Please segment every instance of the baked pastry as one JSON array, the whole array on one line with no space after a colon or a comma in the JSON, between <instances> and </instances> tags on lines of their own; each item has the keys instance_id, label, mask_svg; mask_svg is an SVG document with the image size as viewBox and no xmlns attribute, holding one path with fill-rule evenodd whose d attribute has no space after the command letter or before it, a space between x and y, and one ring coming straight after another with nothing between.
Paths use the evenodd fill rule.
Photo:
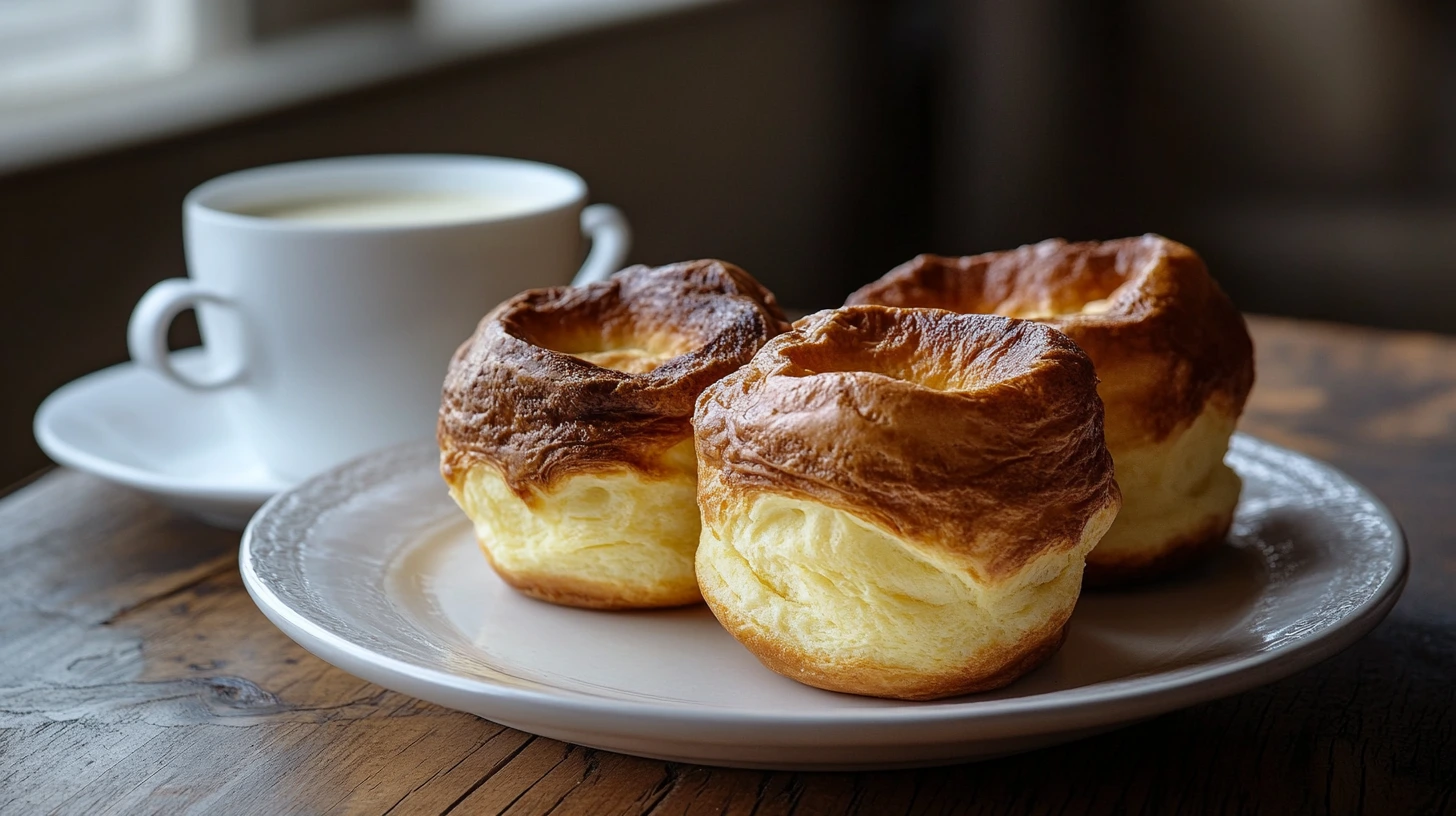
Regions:
<instances>
[{"instance_id":1,"label":"baked pastry","mask_svg":"<svg viewBox=\"0 0 1456 816\"><path fill-rule=\"evenodd\" d=\"M657 268L631 267L602 283L527 291L494 308L452 358L444 385L438 428L442 474L454 499L474 523L479 542L496 571L511 585L532 597L569 606L610 609L674 606L700 601L692 566L700 527L695 495L696 469L690 422L695 401L703 388L746 363L766 341L789 328L771 293L736 265L706 259Z\"/></svg>"},{"instance_id":2,"label":"baked pastry","mask_svg":"<svg viewBox=\"0 0 1456 816\"><path fill-rule=\"evenodd\" d=\"M848 303L945 308L958 312L991 313L1040 321L1059 329L1085 350L1095 364L1106 413L1106 443L1113 456L1124 504L1116 523L1088 558L1088 584L1117 584L1152 578L1181 566L1225 539L1241 489L1241 479L1222 461L1253 382L1253 348L1243 317L1211 277L1201 259L1188 247L1155 234L1105 242L1072 243L1053 239L1010 251L958 258L921 255L854 293Z\"/></svg>"},{"instance_id":3,"label":"baked pastry","mask_svg":"<svg viewBox=\"0 0 1456 816\"><path fill-rule=\"evenodd\" d=\"M799 682L836 691L904 699L931 699L1001 687L1038 665L1058 649L1080 591L1084 559L1115 517L1120 501L1102 434L1102 412L1090 359L1067 338L1040 323L932 310L860 306L812 314L766 345L748 365L705 390L694 413L703 529L695 563L702 594L721 623L768 667Z\"/></svg>"}]
</instances>

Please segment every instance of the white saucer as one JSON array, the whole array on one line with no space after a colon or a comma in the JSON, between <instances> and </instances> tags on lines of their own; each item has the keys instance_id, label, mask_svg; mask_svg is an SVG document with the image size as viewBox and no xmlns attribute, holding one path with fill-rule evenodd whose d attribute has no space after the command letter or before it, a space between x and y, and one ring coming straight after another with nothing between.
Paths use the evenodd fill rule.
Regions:
<instances>
[{"instance_id":1,"label":"white saucer","mask_svg":"<svg viewBox=\"0 0 1456 816\"><path fill-rule=\"evenodd\" d=\"M1195 573L1135 592L1085 594L1075 612L1068 641L1051 661L1003 691L929 703L905 703L835 694L803 686L768 671L722 629L704 607L657 612L607 613L562 608L526 599L496 578L477 549L470 526L446 495L432 446L397 447L345 465L273 498L251 522L240 546L241 574L256 603L283 631L321 658L374 683L530 732L613 751L694 763L767 768L852 769L934 764L982 758L1063 742L1264 684L1302 670L1350 645L1377 624L1393 606L1406 579L1407 557L1403 536L1389 512L1363 488L1325 464L1249 437L1237 436L1228 460L1245 478L1245 489L1230 543Z\"/></svg>"},{"instance_id":2,"label":"white saucer","mask_svg":"<svg viewBox=\"0 0 1456 816\"><path fill-rule=\"evenodd\" d=\"M290 485L269 473L248 448L235 441L217 395L189 390L132 363L124 363L93 373L62 387L42 402L34 421L34 434L42 449L56 462L146 492L165 504L217 526L241 530L251 516L269 497ZM174 364L187 373L202 374L207 362L200 348L173 353Z\"/></svg>"}]
</instances>

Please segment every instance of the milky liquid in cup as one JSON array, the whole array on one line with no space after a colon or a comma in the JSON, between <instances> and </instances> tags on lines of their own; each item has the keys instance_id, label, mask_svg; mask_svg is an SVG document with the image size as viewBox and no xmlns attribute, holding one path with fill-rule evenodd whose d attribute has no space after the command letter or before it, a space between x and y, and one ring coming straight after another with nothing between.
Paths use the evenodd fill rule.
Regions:
<instances>
[{"instance_id":1,"label":"milky liquid in cup","mask_svg":"<svg viewBox=\"0 0 1456 816\"><path fill-rule=\"evenodd\" d=\"M531 202L522 198L464 191L388 191L384 192L365 192L296 198L231 209L238 214L319 225L380 227L385 226L412 226L459 221L471 221L512 215L530 208Z\"/></svg>"}]
</instances>

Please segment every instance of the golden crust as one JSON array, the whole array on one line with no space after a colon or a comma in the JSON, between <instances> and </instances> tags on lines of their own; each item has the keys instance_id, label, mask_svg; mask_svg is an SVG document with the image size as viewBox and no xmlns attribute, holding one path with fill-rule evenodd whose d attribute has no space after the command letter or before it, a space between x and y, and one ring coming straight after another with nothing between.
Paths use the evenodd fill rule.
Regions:
<instances>
[{"instance_id":1,"label":"golden crust","mask_svg":"<svg viewBox=\"0 0 1456 816\"><path fill-rule=\"evenodd\" d=\"M702 260L655 268L633 266L598 284L527 291L501 304L483 319L474 334L453 356L444 385L437 432L445 481L456 485L473 464L488 463L501 472L512 490L529 503L562 479L573 474L630 467L647 474L658 474L668 448L691 437L691 418L696 397L708 385L747 362L765 341L790 328L772 294L739 267L721 261ZM634 372L602 367L575 355L599 351L609 358L613 345L648 345L670 357L649 370Z\"/></svg>"},{"instance_id":2,"label":"golden crust","mask_svg":"<svg viewBox=\"0 0 1456 816\"><path fill-rule=\"evenodd\" d=\"M1100 381L1099 392L1106 409L1106 445L1119 462L1131 451L1149 449L1187 431L1204 414L1223 417L1230 429L1242 411L1254 379L1253 346L1242 315L1212 279L1201 259L1188 247L1154 234L1105 242L1071 243L1056 239L1008 251L958 258L921 255L851 295L847 302L942 308L958 312L999 314L1039 320L1062 331L1090 355ZM1114 555L1108 546L1093 551L1088 560L1089 584L1131 583L1160 575L1191 561L1223 538L1234 509L1231 498L1228 508L1194 524L1197 529L1172 529L1143 553ZM1144 520L1122 519L1108 536L1109 544Z\"/></svg>"},{"instance_id":3,"label":"golden crust","mask_svg":"<svg viewBox=\"0 0 1456 816\"><path fill-rule=\"evenodd\" d=\"M1208 273L1203 262L1189 247L1154 234L1111 241L1075 243L1054 239L1008 251L957 258L922 255L853 293L846 303L939 308L966 313L997 314L1039 320L1062 331L1090 355L1103 386L1100 390L1107 409L1106 430L1109 447L1157 441L1195 419L1215 393L1226 397L1236 416L1241 412L1254 378L1252 343L1242 316ZM1089 304L1097 304L1093 312L1082 311Z\"/></svg>"},{"instance_id":4,"label":"golden crust","mask_svg":"<svg viewBox=\"0 0 1456 816\"><path fill-rule=\"evenodd\" d=\"M742 492L760 490L809 500L852 513L898 536L944 551L980 582L993 582L1015 573L1050 549L1074 547L1089 519L1118 495L1102 430L1102 408L1089 358L1062 334L1035 322L927 310L861 306L813 314L795 324L795 330L770 341L750 363L703 392L694 417L699 472L714 471L721 490L710 492L700 479L699 503L706 524L733 510Z\"/></svg>"}]
</instances>

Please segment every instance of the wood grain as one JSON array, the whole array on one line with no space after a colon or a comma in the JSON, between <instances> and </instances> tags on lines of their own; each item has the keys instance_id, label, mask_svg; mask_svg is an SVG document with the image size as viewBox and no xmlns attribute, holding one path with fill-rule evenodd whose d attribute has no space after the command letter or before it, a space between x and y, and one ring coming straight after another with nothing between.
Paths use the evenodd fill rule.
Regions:
<instances>
[{"instance_id":1,"label":"wood grain","mask_svg":"<svg viewBox=\"0 0 1456 816\"><path fill-rule=\"evenodd\" d=\"M1456 579L1456 339L1257 318L1259 380L1243 428L1263 437L1328 459L1370 486L1390 504L1410 535L1414 567L1406 593L1389 619L1354 648L1294 678L1082 742L974 765L886 773L790 774L693 767L611 754L537 738L409 698L352 678L310 656L262 618L242 589L235 561L237 536L189 521L135 494L73 471L54 471L0 500L0 813L276 813L749 814L894 813L1453 813L1456 807L1456 607L1449 598Z\"/></svg>"}]
</instances>

